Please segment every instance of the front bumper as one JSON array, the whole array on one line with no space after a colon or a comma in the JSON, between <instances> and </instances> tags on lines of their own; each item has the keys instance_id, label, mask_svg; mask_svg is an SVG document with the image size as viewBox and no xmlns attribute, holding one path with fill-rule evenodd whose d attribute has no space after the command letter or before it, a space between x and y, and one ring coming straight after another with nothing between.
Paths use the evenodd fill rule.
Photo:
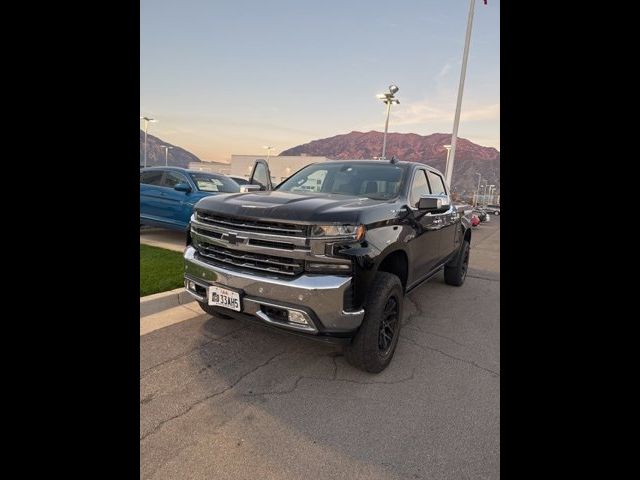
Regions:
<instances>
[{"instance_id":1,"label":"front bumper","mask_svg":"<svg viewBox=\"0 0 640 480\"><path fill-rule=\"evenodd\" d=\"M243 314L250 315L267 324L313 335L342 335L355 331L360 325L364 316L364 310L353 311L344 311L344 294L351 285L351 277L328 275L312 275L304 274L292 279L284 279L274 276L241 272L213 265L196 258L197 252L192 246L188 246L184 252L185 268L185 287L191 280L199 288L195 291L187 287L187 291L200 302L207 302L206 295L202 290L213 284L242 292L241 308ZM307 325L287 321L271 314L275 309L297 312L307 320Z\"/></svg>"}]
</instances>

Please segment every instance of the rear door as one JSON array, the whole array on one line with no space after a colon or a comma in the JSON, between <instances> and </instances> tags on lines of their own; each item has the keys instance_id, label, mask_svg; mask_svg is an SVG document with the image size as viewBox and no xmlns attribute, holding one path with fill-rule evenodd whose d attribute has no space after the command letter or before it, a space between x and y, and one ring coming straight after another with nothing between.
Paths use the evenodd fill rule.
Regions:
<instances>
[{"instance_id":1,"label":"rear door","mask_svg":"<svg viewBox=\"0 0 640 480\"><path fill-rule=\"evenodd\" d=\"M251 184L260 186L260 190L264 190L269 191L273 189L273 185L271 180L271 176L268 164L265 160L259 159L255 161L251 175L249 181Z\"/></svg>"},{"instance_id":2,"label":"rear door","mask_svg":"<svg viewBox=\"0 0 640 480\"><path fill-rule=\"evenodd\" d=\"M440 219L440 234L441 232L440 255L442 260L454 252L459 245L460 240L456 235L459 225L460 219L456 209L451 201L448 209L442 213L434 214L436 218ZM429 182L432 194L437 194L448 195L449 193L441 175L431 171L427 171L427 175Z\"/></svg>"},{"instance_id":3,"label":"rear door","mask_svg":"<svg viewBox=\"0 0 640 480\"><path fill-rule=\"evenodd\" d=\"M430 192L425 169L419 168L414 171L411 187L409 194L409 207L415 216L420 217L418 221L420 225L416 230L416 236L409 244L410 260L410 278L408 284L418 281L422 278L434 268L440 258L440 225L436 220L436 216L429 213L425 214L419 211L417 207L421 195L429 194Z\"/></svg>"},{"instance_id":4,"label":"rear door","mask_svg":"<svg viewBox=\"0 0 640 480\"><path fill-rule=\"evenodd\" d=\"M156 170L148 170L140 172L140 214L141 218L154 220L158 218L162 215L162 189L161 184L164 171L160 169Z\"/></svg>"}]
</instances>

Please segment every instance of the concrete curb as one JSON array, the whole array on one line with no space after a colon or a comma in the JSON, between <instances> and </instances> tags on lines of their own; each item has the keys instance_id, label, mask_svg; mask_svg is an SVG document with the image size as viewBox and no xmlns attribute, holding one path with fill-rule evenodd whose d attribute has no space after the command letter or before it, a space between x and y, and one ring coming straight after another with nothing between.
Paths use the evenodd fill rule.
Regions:
<instances>
[{"instance_id":1,"label":"concrete curb","mask_svg":"<svg viewBox=\"0 0 640 480\"><path fill-rule=\"evenodd\" d=\"M196 301L183 287L177 289L165 292L158 293L140 298L140 318L150 315L158 313L165 310Z\"/></svg>"}]
</instances>

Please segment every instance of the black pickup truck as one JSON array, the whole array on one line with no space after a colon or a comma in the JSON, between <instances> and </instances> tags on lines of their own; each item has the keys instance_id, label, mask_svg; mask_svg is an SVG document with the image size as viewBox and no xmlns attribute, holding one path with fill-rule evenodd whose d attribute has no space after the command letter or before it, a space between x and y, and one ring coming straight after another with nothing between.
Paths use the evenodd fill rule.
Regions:
<instances>
[{"instance_id":1,"label":"black pickup truck","mask_svg":"<svg viewBox=\"0 0 640 480\"><path fill-rule=\"evenodd\" d=\"M329 161L308 165L273 189L267 162L257 160L250 181L262 191L207 197L195 204L185 251L185 287L196 299L204 311L214 316L252 319L266 325L320 340L345 343L345 356L352 365L370 372L380 372L390 363L398 342L405 294L443 269L446 284L460 286L464 282L468 268L471 234L469 209L452 206L441 172L420 163L376 160Z\"/></svg>"}]
</instances>

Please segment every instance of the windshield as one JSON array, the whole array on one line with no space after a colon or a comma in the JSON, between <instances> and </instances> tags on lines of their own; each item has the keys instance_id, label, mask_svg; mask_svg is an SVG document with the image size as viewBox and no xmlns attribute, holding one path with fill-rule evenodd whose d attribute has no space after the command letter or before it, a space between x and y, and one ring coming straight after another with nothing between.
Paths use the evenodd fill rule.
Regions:
<instances>
[{"instance_id":1,"label":"windshield","mask_svg":"<svg viewBox=\"0 0 640 480\"><path fill-rule=\"evenodd\" d=\"M221 175L217 175L202 173L190 173L190 175L197 187L201 191L210 192L233 193L239 192L240 188L238 184L229 178Z\"/></svg>"},{"instance_id":2,"label":"windshield","mask_svg":"<svg viewBox=\"0 0 640 480\"><path fill-rule=\"evenodd\" d=\"M336 194L365 197L375 199L391 199L398 195L404 171L403 167L381 161L379 164L367 163L357 161L349 162L338 162L331 161L309 165L290 177L277 187L277 191Z\"/></svg>"}]
</instances>

